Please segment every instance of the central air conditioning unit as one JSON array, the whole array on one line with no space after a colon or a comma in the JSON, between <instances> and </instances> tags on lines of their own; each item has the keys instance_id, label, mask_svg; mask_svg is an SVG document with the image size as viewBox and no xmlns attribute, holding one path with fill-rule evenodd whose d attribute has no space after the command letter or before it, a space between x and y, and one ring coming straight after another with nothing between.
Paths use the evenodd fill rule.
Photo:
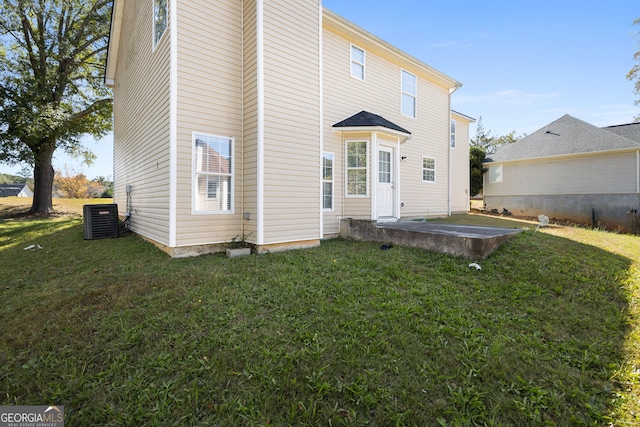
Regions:
<instances>
[{"instance_id":1,"label":"central air conditioning unit","mask_svg":"<svg viewBox=\"0 0 640 427\"><path fill-rule=\"evenodd\" d=\"M89 240L107 238L114 238L118 237L119 231L119 222L117 204L93 204L93 205L83 205L84 225L84 239Z\"/></svg>"}]
</instances>

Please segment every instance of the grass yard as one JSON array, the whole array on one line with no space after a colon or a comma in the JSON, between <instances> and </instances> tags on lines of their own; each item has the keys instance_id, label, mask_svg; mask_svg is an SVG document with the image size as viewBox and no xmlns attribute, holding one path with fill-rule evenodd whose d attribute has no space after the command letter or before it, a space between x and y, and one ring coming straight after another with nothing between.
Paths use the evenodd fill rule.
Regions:
<instances>
[{"instance_id":1,"label":"grass yard","mask_svg":"<svg viewBox=\"0 0 640 427\"><path fill-rule=\"evenodd\" d=\"M186 259L172 259L135 235L114 239L84 241L81 217L64 215L47 218L6 218L19 202L0 201L0 261L0 405L64 404L67 426L171 425L252 426L457 426L462 425L515 426L631 426L640 424L640 238L575 228L553 227L518 234L481 264L481 271L470 268L466 259L400 247L382 251L380 245L340 240L326 241L319 248L230 259L218 254ZM463 222L499 221L502 226L522 226L493 217L466 215ZM42 249L24 250L28 245L40 245Z\"/></svg>"}]
</instances>

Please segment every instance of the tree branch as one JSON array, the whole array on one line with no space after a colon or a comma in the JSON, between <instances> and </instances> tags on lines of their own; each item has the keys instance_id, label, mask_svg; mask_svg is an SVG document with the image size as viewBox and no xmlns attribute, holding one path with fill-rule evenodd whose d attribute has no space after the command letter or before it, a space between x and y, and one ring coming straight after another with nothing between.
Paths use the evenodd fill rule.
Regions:
<instances>
[{"instance_id":1,"label":"tree branch","mask_svg":"<svg viewBox=\"0 0 640 427\"><path fill-rule=\"evenodd\" d=\"M73 115L71 117L69 121L71 122L75 122L89 115L103 105L113 102L113 98L108 98L106 99L102 99L95 102L90 106L84 110Z\"/></svg>"}]
</instances>

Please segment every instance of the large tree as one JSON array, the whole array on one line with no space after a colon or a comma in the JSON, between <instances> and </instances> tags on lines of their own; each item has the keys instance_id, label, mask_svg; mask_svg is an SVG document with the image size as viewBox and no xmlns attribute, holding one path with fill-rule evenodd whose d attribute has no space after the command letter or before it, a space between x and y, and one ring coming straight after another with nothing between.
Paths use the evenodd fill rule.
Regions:
<instances>
[{"instance_id":1,"label":"large tree","mask_svg":"<svg viewBox=\"0 0 640 427\"><path fill-rule=\"evenodd\" d=\"M634 53L634 58L637 63L627 74L627 79L634 81L634 86L636 95L640 95L640 49ZM640 17L634 21L634 25L640 26ZM640 115L635 117L635 121L640 122ZM640 106L640 100L636 100L635 104ZM639 42L639 48L640 46L640 31L638 32Z\"/></svg>"},{"instance_id":2,"label":"large tree","mask_svg":"<svg viewBox=\"0 0 640 427\"><path fill-rule=\"evenodd\" d=\"M89 163L94 155L81 144L82 135L103 136L111 129L112 98L110 92L103 83L109 32L111 7L111 0L1 0L0 5L0 162L11 164L32 164L34 172L34 195L31 213L45 213L52 210L52 186L55 173L52 164L54 152L60 149L75 157L82 157Z\"/></svg>"},{"instance_id":3,"label":"large tree","mask_svg":"<svg viewBox=\"0 0 640 427\"><path fill-rule=\"evenodd\" d=\"M475 196L481 193L483 189L483 175L488 170L482 166L486 156L486 153L484 149L478 146L470 146L470 183L471 197Z\"/></svg>"}]
</instances>

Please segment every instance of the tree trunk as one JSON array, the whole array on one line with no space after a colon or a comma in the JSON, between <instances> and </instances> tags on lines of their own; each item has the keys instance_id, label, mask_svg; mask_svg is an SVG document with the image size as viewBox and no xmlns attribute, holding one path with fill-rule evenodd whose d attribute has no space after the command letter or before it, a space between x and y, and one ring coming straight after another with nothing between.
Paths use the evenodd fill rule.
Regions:
<instances>
[{"instance_id":1,"label":"tree trunk","mask_svg":"<svg viewBox=\"0 0 640 427\"><path fill-rule=\"evenodd\" d=\"M55 148L50 147L46 147L39 153L36 156L34 167L34 193L32 206L30 210L30 214L49 213L53 211L52 202L52 188L55 173L52 164L53 155Z\"/></svg>"}]
</instances>

